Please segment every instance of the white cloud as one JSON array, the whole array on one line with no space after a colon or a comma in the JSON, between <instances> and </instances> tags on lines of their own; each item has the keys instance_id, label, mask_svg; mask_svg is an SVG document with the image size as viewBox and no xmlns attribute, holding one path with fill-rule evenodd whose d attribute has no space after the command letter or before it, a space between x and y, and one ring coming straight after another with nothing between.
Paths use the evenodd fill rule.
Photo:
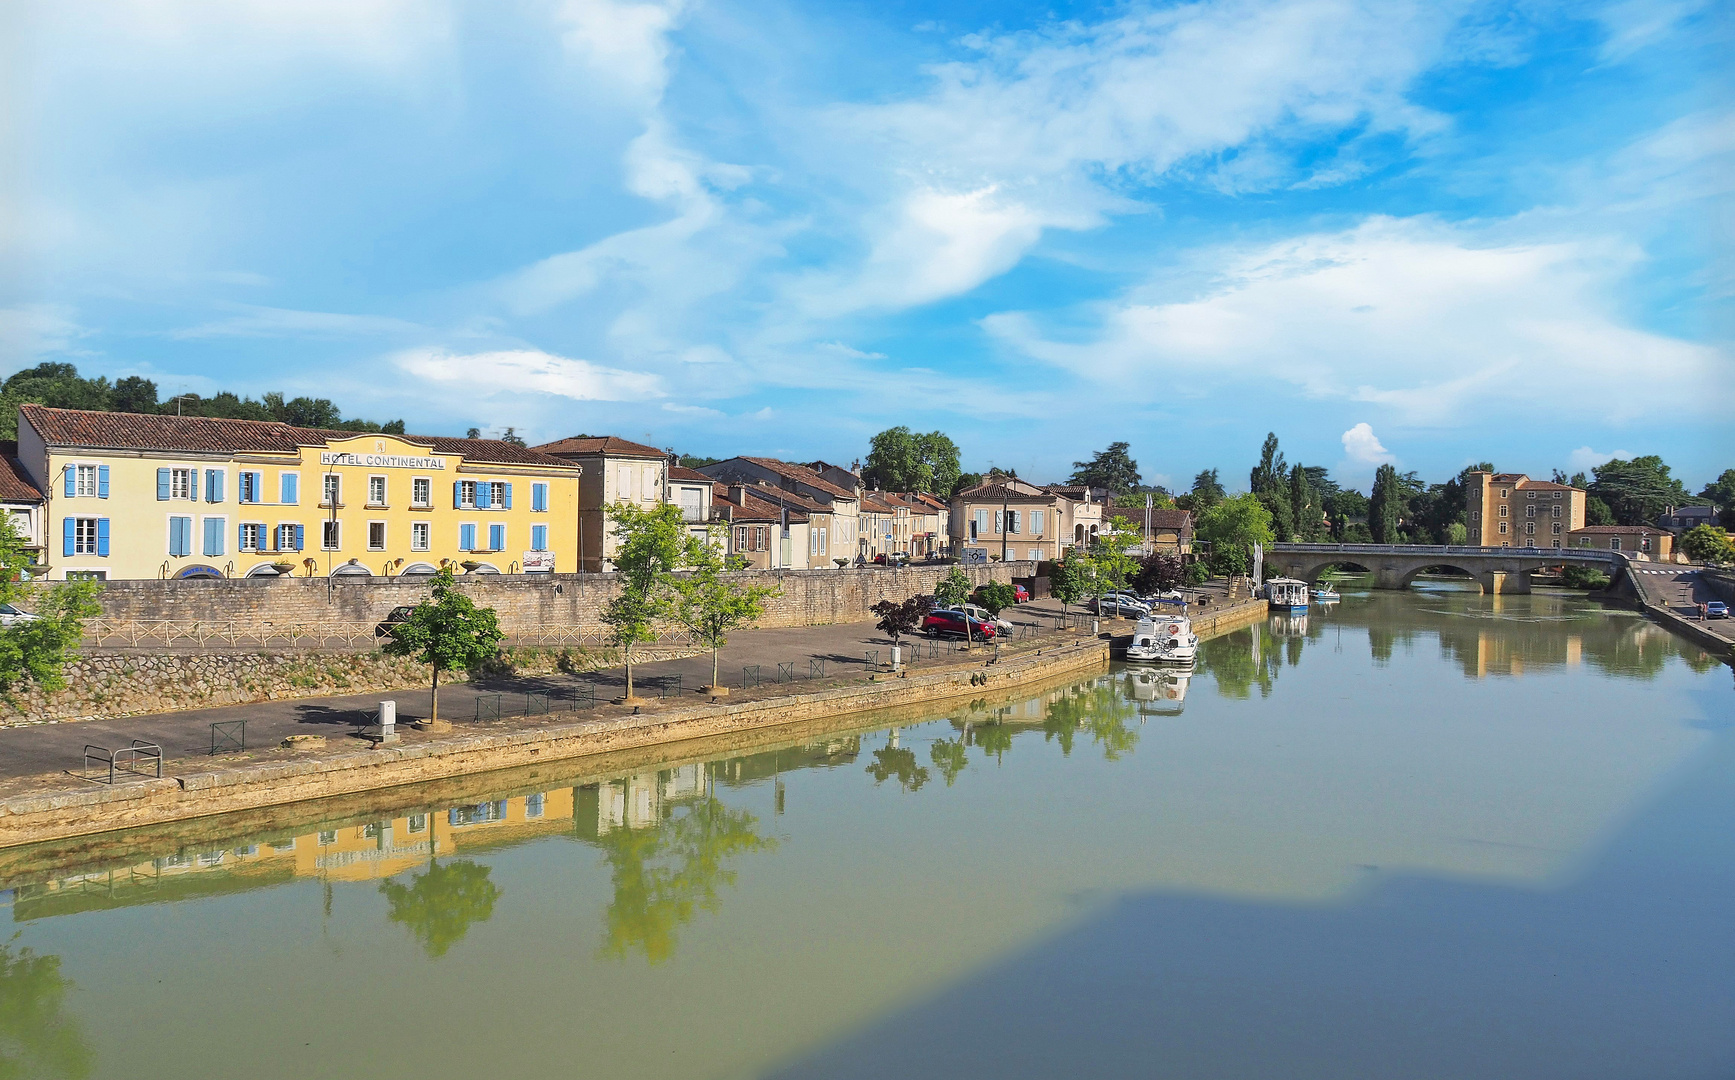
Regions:
<instances>
[{"instance_id":1,"label":"white cloud","mask_svg":"<svg viewBox=\"0 0 1735 1080\"><path fill-rule=\"evenodd\" d=\"M1336 470L1341 480L1347 481L1353 486L1364 483L1380 465L1395 464L1398 460L1381 443L1368 422L1359 422L1344 432L1341 437L1345 458L1339 462Z\"/></svg>"},{"instance_id":2,"label":"white cloud","mask_svg":"<svg viewBox=\"0 0 1735 1080\"><path fill-rule=\"evenodd\" d=\"M0 308L0 366L9 371L31 365L43 354L70 352L74 340L88 333L76 322L72 309L63 305L47 304L31 304Z\"/></svg>"},{"instance_id":3,"label":"white cloud","mask_svg":"<svg viewBox=\"0 0 1735 1080\"><path fill-rule=\"evenodd\" d=\"M171 332L170 337L183 340L228 337L353 337L424 332L424 328L415 323L391 317L306 311L254 306L245 306L240 315Z\"/></svg>"},{"instance_id":4,"label":"white cloud","mask_svg":"<svg viewBox=\"0 0 1735 1080\"><path fill-rule=\"evenodd\" d=\"M1573 470L1586 472L1613 459L1629 460L1635 456L1633 452L1619 449L1607 452L1600 452L1587 445L1572 451L1569 457L1569 465Z\"/></svg>"},{"instance_id":5,"label":"white cloud","mask_svg":"<svg viewBox=\"0 0 1735 1080\"><path fill-rule=\"evenodd\" d=\"M487 396L500 392L550 394L582 401L636 401L664 397L660 378L653 374L620 370L528 349L456 354L439 349L427 348L402 352L393 357L393 362L408 374L431 381L462 386L468 395Z\"/></svg>"},{"instance_id":6,"label":"white cloud","mask_svg":"<svg viewBox=\"0 0 1735 1080\"><path fill-rule=\"evenodd\" d=\"M560 7L556 21L562 28L562 40L566 50L617 94L649 103L660 100L668 79L669 36L686 5L682 0L665 3L623 3L612 0L569 0Z\"/></svg>"},{"instance_id":7,"label":"white cloud","mask_svg":"<svg viewBox=\"0 0 1735 1080\"><path fill-rule=\"evenodd\" d=\"M1708 0L1618 0L1603 6L1595 17L1603 24L1608 35L1601 49L1601 58L1606 61L1619 61L1671 34L1678 23L1706 7Z\"/></svg>"},{"instance_id":8,"label":"white cloud","mask_svg":"<svg viewBox=\"0 0 1735 1080\"><path fill-rule=\"evenodd\" d=\"M1091 331L1062 340L1043 332L1035 317L1015 312L990 316L983 324L1011 347L1104 383L1169 387L1279 379L1306 396L1381 404L1402 422L1421 425L1449 424L1470 414L1506 414L1545 399L1557 410L1581 409L1610 421L1705 411L1728 387L1732 358L1715 348L1626 325L1619 318L1621 285L1640 257L1626 245L1588 240L1547 242L1501 237L1497 224L1477 229L1448 226L1429 219L1374 218L1349 231L1308 235L1256 247L1207 253L1216 274L1201 296L1172 300L1157 282L1121 301L1090 307Z\"/></svg>"}]
</instances>

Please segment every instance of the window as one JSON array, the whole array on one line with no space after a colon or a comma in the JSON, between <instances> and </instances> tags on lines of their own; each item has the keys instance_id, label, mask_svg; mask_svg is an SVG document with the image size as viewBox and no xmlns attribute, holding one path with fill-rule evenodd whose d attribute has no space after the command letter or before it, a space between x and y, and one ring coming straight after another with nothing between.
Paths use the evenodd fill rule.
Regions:
<instances>
[{"instance_id":1,"label":"window","mask_svg":"<svg viewBox=\"0 0 1735 1080\"><path fill-rule=\"evenodd\" d=\"M428 819L426 814L417 814L409 816L407 824L407 831L410 833L420 833L426 831Z\"/></svg>"},{"instance_id":2,"label":"window","mask_svg":"<svg viewBox=\"0 0 1735 1080\"><path fill-rule=\"evenodd\" d=\"M540 819L544 814L545 802L545 794L537 793L525 797L525 819Z\"/></svg>"},{"instance_id":3,"label":"window","mask_svg":"<svg viewBox=\"0 0 1735 1080\"><path fill-rule=\"evenodd\" d=\"M265 549L266 526L258 523L243 523L238 526L238 552L258 552Z\"/></svg>"},{"instance_id":4,"label":"window","mask_svg":"<svg viewBox=\"0 0 1735 1080\"><path fill-rule=\"evenodd\" d=\"M298 503L298 488L299 477L297 473L285 472L280 474L280 503L287 505L294 505Z\"/></svg>"},{"instance_id":5,"label":"window","mask_svg":"<svg viewBox=\"0 0 1735 1080\"><path fill-rule=\"evenodd\" d=\"M532 512L546 512L548 508L548 493L549 485L545 483L534 483L532 487Z\"/></svg>"},{"instance_id":6,"label":"window","mask_svg":"<svg viewBox=\"0 0 1735 1080\"><path fill-rule=\"evenodd\" d=\"M1027 556L1030 561L1037 562L1043 558L1043 554L1041 548L1032 548L1028 549ZM1041 512L1032 512L1036 514Z\"/></svg>"},{"instance_id":7,"label":"window","mask_svg":"<svg viewBox=\"0 0 1735 1080\"><path fill-rule=\"evenodd\" d=\"M419 477L412 480L412 505L416 507L431 507L431 478Z\"/></svg>"},{"instance_id":8,"label":"window","mask_svg":"<svg viewBox=\"0 0 1735 1080\"><path fill-rule=\"evenodd\" d=\"M1527 517L1534 518L1536 515L1536 507L1532 506L1527 506Z\"/></svg>"},{"instance_id":9,"label":"window","mask_svg":"<svg viewBox=\"0 0 1735 1080\"><path fill-rule=\"evenodd\" d=\"M1480 510L1472 510L1469 516L1471 521L1479 521L1480 515Z\"/></svg>"},{"instance_id":10,"label":"window","mask_svg":"<svg viewBox=\"0 0 1735 1080\"><path fill-rule=\"evenodd\" d=\"M226 517L205 517L203 521L203 534L202 555L209 557L223 556L226 552L225 547Z\"/></svg>"},{"instance_id":11,"label":"window","mask_svg":"<svg viewBox=\"0 0 1735 1080\"><path fill-rule=\"evenodd\" d=\"M319 831L317 839L317 843L322 846L328 846L336 843L337 839L337 834L335 830Z\"/></svg>"},{"instance_id":12,"label":"window","mask_svg":"<svg viewBox=\"0 0 1735 1080\"><path fill-rule=\"evenodd\" d=\"M1501 488L1499 492L1501 498L1504 499L1508 497L1511 489Z\"/></svg>"},{"instance_id":13,"label":"window","mask_svg":"<svg viewBox=\"0 0 1735 1080\"><path fill-rule=\"evenodd\" d=\"M455 494L455 503L458 508L475 508L477 504L477 483L473 481L460 481L456 483Z\"/></svg>"},{"instance_id":14,"label":"window","mask_svg":"<svg viewBox=\"0 0 1735 1080\"><path fill-rule=\"evenodd\" d=\"M1004 511L994 511L994 532L997 536L1002 533L1004 529Z\"/></svg>"},{"instance_id":15,"label":"window","mask_svg":"<svg viewBox=\"0 0 1735 1080\"><path fill-rule=\"evenodd\" d=\"M810 556L819 555L819 549L818 545L819 537L819 531L816 529L810 529Z\"/></svg>"},{"instance_id":16,"label":"window","mask_svg":"<svg viewBox=\"0 0 1735 1080\"><path fill-rule=\"evenodd\" d=\"M971 539L988 534L988 520L989 510L976 510Z\"/></svg>"},{"instance_id":17,"label":"window","mask_svg":"<svg viewBox=\"0 0 1735 1080\"><path fill-rule=\"evenodd\" d=\"M735 533L735 549L737 552L747 550L748 537L748 530L746 526L736 526L734 531Z\"/></svg>"},{"instance_id":18,"label":"window","mask_svg":"<svg viewBox=\"0 0 1735 1080\"><path fill-rule=\"evenodd\" d=\"M1611 537L1610 542L1610 550L1621 550L1621 541L1619 537Z\"/></svg>"},{"instance_id":19,"label":"window","mask_svg":"<svg viewBox=\"0 0 1735 1080\"><path fill-rule=\"evenodd\" d=\"M1552 507L1552 516L1557 519L1561 517L1563 508L1559 505Z\"/></svg>"},{"instance_id":20,"label":"window","mask_svg":"<svg viewBox=\"0 0 1735 1080\"><path fill-rule=\"evenodd\" d=\"M1527 522L1525 526L1525 534L1535 534L1535 524L1532 522Z\"/></svg>"},{"instance_id":21,"label":"window","mask_svg":"<svg viewBox=\"0 0 1735 1080\"><path fill-rule=\"evenodd\" d=\"M1533 501L1536 497L1536 494L1533 490L1527 493L1527 498Z\"/></svg>"},{"instance_id":22,"label":"window","mask_svg":"<svg viewBox=\"0 0 1735 1080\"><path fill-rule=\"evenodd\" d=\"M369 521L368 526L368 549L372 551L383 551L386 547L386 523L381 521Z\"/></svg>"},{"instance_id":23,"label":"window","mask_svg":"<svg viewBox=\"0 0 1735 1080\"><path fill-rule=\"evenodd\" d=\"M99 524L98 518L77 518L68 520L72 523L73 545L69 555L98 555Z\"/></svg>"},{"instance_id":24,"label":"window","mask_svg":"<svg viewBox=\"0 0 1735 1080\"><path fill-rule=\"evenodd\" d=\"M341 505L341 477L336 474L325 474L323 478L323 506L336 506Z\"/></svg>"},{"instance_id":25,"label":"window","mask_svg":"<svg viewBox=\"0 0 1735 1080\"><path fill-rule=\"evenodd\" d=\"M825 528L819 528L819 554L823 555L827 553L828 535L828 530Z\"/></svg>"},{"instance_id":26,"label":"window","mask_svg":"<svg viewBox=\"0 0 1735 1080\"><path fill-rule=\"evenodd\" d=\"M530 549L539 552L548 550L547 534L548 526L544 525L533 525L531 529L531 538Z\"/></svg>"},{"instance_id":27,"label":"window","mask_svg":"<svg viewBox=\"0 0 1735 1080\"><path fill-rule=\"evenodd\" d=\"M1556 490L1553 494L1553 498L1557 500L1562 499L1562 492Z\"/></svg>"},{"instance_id":28,"label":"window","mask_svg":"<svg viewBox=\"0 0 1735 1080\"><path fill-rule=\"evenodd\" d=\"M659 486L656 466L643 466L642 477L641 498L645 501L656 501L656 494Z\"/></svg>"},{"instance_id":29,"label":"window","mask_svg":"<svg viewBox=\"0 0 1735 1080\"><path fill-rule=\"evenodd\" d=\"M262 501L262 474L257 472L244 471L239 474L239 502L244 503L258 503Z\"/></svg>"},{"instance_id":30,"label":"window","mask_svg":"<svg viewBox=\"0 0 1735 1080\"><path fill-rule=\"evenodd\" d=\"M189 516L170 516L169 523L168 554L172 557L185 557L192 555L192 531L193 519Z\"/></svg>"},{"instance_id":31,"label":"window","mask_svg":"<svg viewBox=\"0 0 1735 1080\"><path fill-rule=\"evenodd\" d=\"M1020 531L1019 525L1020 511L1007 511L1007 521L1006 530L1008 534L1018 534Z\"/></svg>"},{"instance_id":32,"label":"window","mask_svg":"<svg viewBox=\"0 0 1735 1080\"><path fill-rule=\"evenodd\" d=\"M461 524L459 528L459 541L458 545L460 551L474 551L476 547L476 524Z\"/></svg>"},{"instance_id":33,"label":"window","mask_svg":"<svg viewBox=\"0 0 1735 1080\"><path fill-rule=\"evenodd\" d=\"M755 550L770 550L770 526L755 526Z\"/></svg>"},{"instance_id":34,"label":"window","mask_svg":"<svg viewBox=\"0 0 1735 1080\"><path fill-rule=\"evenodd\" d=\"M489 529L489 551L504 551L507 545L506 532L506 526L502 524L490 524Z\"/></svg>"},{"instance_id":35,"label":"window","mask_svg":"<svg viewBox=\"0 0 1735 1080\"><path fill-rule=\"evenodd\" d=\"M276 548L280 551L299 551L303 549L304 543L304 526L297 524L280 524L276 529Z\"/></svg>"},{"instance_id":36,"label":"window","mask_svg":"<svg viewBox=\"0 0 1735 1080\"><path fill-rule=\"evenodd\" d=\"M414 522L411 526L411 549L417 551L429 551L431 531L429 523L425 522Z\"/></svg>"},{"instance_id":37,"label":"window","mask_svg":"<svg viewBox=\"0 0 1735 1080\"><path fill-rule=\"evenodd\" d=\"M368 505L373 506L385 506L387 502L387 478L382 475L371 475L368 480Z\"/></svg>"},{"instance_id":38,"label":"window","mask_svg":"<svg viewBox=\"0 0 1735 1080\"><path fill-rule=\"evenodd\" d=\"M632 468L628 465L623 464L617 467L617 488L616 497L620 499L630 499L632 482Z\"/></svg>"},{"instance_id":39,"label":"window","mask_svg":"<svg viewBox=\"0 0 1735 1080\"><path fill-rule=\"evenodd\" d=\"M190 468L176 468L168 470L170 487L168 497L177 500L194 501L197 496L197 471Z\"/></svg>"},{"instance_id":40,"label":"window","mask_svg":"<svg viewBox=\"0 0 1735 1080\"><path fill-rule=\"evenodd\" d=\"M1499 524L1499 532L1502 536L1508 533L1508 524L1504 521Z\"/></svg>"},{"instance_id":41,"label":"window","mask_svg":"<svg viewBox=\"0 0 1735 1080\"><path fill-rule=\"evenodd\" d=\"M1580 537L1578 546L1581 548L1590 548L1592 545L1591 538L1587 536Z\"/></svg>"},{"instance_id":42,"label":"window","mask_svg":"<svg viewBox=\"0 0 1735 1080\"><path fill-rule=\"evenodd\" d=\"M1552 541L1551 546L1557 549L1562 546L1561 540L1557 538Z\"/></svg>"},{"instance_id":43,"label":"window","mask_svg":"<svg viewBox=\"0 0 1735 1080\"><path fill-rule=\"evenodd\" d=\"M1030 531L1033 536L1040 536L1044 533L1045 525L1045 512L1041 510L1031 510Z\"/></svg>"},{"instance_id":44,"label":"window","mask_svg":"<svg viewBox=\"0 0 1735 1080\"><path fill-rule=\"evenodd\" d=\"M1508 516L1508 507L1503 505L1499 509L1499 516L1503 518Z\"/></svg>"},{"instance_id":45,"label":"window","mask_svg":"<svg viewBox=\"0 0 1735 1080\"><path fill-rule=\"evenodd\" d=\"M494 508L511 509L511 495L510 484L503 482L493 482L489 484L490 492L489 505Z\"/></svg>"},{"instance_id":46,"label":"window","mask_svg":"<svg viewBox=\"0 0 1735 1080\"><path fill-rule=\"evenodd\" d=\"M1563 530L1563 525L1557 522L1551 525L1551 530L1554 535L1560 535Z\"/></svg>"},{"instance_id":47,"label":"window","mask_svg":"<svg viewBox=\"0 0 1735 1080\"><path fill-rule=\"evenodd\" d=\"M334 551L341 547L341 522L325 521L321 523L321 538L323 550Z\"/></svg>"},{"instance_id":48,"label":"window","mask_svg":"<svg viewBox=\"0 0 1735 1080\"><path fill-rule=\"evenodd\" d=\"M96 465L79 465L74 467L74 489L70 494L79 497L96 497L98 476Z\"/></svg>"}]
</instances>

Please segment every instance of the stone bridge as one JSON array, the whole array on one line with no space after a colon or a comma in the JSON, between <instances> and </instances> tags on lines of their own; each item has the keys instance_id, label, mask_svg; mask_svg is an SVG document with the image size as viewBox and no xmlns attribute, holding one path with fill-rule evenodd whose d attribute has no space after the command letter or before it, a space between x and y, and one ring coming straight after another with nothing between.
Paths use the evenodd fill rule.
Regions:
<instances>
[{"instance_id":1,"label":"stone bridge","mask_svg":"<svg viewBox=\"0 0 1735 1080\"><path fill-rule=\"evenodd\" d=\"M1627 553L1593 549L1484 547L1449 545L1404 545L1281 543L1272 545L1265 555L1265 564L1271 571L1313 583L1329 567L1344 567L1374 573L1376 589L1405 589L1423 571L1441 566L1461 571L1479 580L1485 594L1521 594L1531 592L1529 573L1543 568L1571 564L1596 567L1614 578L1627 571L1629 560Z\"/></svg>"}]
</instances>

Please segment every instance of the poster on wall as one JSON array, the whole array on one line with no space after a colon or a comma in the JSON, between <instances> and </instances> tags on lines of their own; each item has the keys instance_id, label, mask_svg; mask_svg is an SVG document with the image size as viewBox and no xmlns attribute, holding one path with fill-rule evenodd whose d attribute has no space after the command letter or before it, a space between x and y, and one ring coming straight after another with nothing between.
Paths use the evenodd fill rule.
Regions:
<instances>
[{"instance_id":1,"label":"poster on wall","mask_svg":"<svg viewBox=\"0 0 1735 1080\"><path fill-rule=\"evenodd\" d=\"M536 572L553 572L555 567L555 553L551 551L528 551L523 554L522 563L523 571L527 573Z\"/></svg>"}]
</instances>

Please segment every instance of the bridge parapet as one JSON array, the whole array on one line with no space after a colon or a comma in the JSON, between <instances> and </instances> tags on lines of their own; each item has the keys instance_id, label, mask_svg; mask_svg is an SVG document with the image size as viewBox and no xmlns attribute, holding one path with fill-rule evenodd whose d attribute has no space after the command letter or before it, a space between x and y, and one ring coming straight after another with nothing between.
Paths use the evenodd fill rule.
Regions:
<instances>
[{"instance_id":1,"label":"bridge parapet","mask_svg":"<svg viewBox=\"0 0 1735 1080\"><path fill-rule=\"evenodd\" d=\"M1529 573L1542 567L1569 563L1606 567L1612 574L1626 571L1630 561L1628 553L1593 549L1487 547L1462 545L1398 545L1296 543L1272 545L1265 559L1272 569L1312 582L1329 566L1348 562L1374 572L1376 589L1406 589L1418 574L1431 567L1446 566L1461 570L1478 580L1486 593L1529 593Z\"/></svg>"}]
</instances>

